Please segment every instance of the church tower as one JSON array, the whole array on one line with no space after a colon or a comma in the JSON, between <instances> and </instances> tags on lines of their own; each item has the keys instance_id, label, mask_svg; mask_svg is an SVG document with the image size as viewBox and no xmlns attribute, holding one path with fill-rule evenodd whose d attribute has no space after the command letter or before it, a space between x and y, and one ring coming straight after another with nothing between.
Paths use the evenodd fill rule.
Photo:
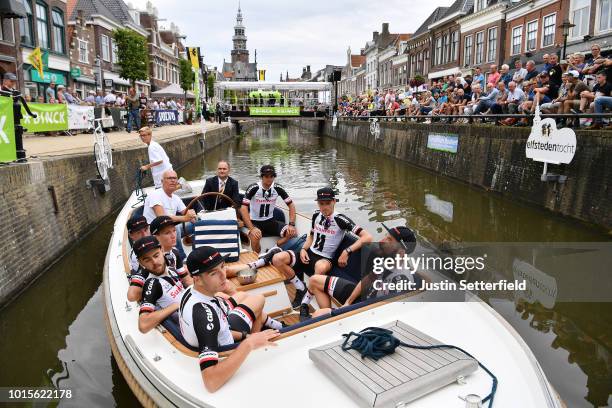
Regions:
<instances>
[{"instance_id":1,"label":"church tower","mask_svg":"<svg viewBox=\"0 0 612 408\"><path fill-rule=\"evenodd\" d=\"M233 49L231 52L232 64L235 64L237 62L241 62L247 64L249 63L249 52L246 45L247 39L245 32L245 27L243 24L243 19L240 4L239 2L239 6L236 20L236 24L234 27L234 36L232 37L233 45Z\"/></svg>"}]
</instances>

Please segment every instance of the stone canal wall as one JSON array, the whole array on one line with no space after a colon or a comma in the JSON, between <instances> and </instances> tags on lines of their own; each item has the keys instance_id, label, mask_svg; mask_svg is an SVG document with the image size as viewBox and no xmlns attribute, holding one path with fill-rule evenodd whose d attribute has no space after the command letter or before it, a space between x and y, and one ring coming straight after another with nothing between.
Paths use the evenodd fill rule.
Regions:
<instances>
[{"instance_id":1,"label":"stone canal wall","mask_svg":"<svg viewBox=\"0 0 612 408\"><path fill-rule=\"evenodd\" d=\"M612 131L578 131L576 153L572 162L566 165L548 165L548 172L567 176L567 181L563 183L540 181L544 163L535 162L525 157L525 146L530 131L524 128L498 127L483 125L426 124L391 122L382 122L378 141L369 133L369 122L340 121L335 129L329 121L319 124L315 122L302 121L295 123L300 127L406 161L411 164L502 194L508 198L534 204L558 213L600 226L612 232L612 139ZM458 148L456 154L429 149L427 145L428 135L432 133L452 133L458 135Z\"/></svg>"},{"instance_id":2,"label":"stone canal wall","mask_svg":"<svg viewBox=\"0 0 612 408\"><path fill-rule=\"evenodd\" d=\"M86 180L95 178L97 174L92 154L71 155L23 164L0 167L0 218L2 222L0 233L0 307L36 278L106 217L122 206L134 189L135 169L148 161L146 147L141 146L114 151L113 158L114 169L109 170L111 190L103 194L86 186ZM233 138L232 129L228 126L207 131L204 148L200 142L201 134L181 136L161 142L175 168L199 156L207 150ZM83 274L101 274L103 265L92 264L90 270L83 270ZM144 180L151 185L150 176Z\"/></svg>"}]
</instances>

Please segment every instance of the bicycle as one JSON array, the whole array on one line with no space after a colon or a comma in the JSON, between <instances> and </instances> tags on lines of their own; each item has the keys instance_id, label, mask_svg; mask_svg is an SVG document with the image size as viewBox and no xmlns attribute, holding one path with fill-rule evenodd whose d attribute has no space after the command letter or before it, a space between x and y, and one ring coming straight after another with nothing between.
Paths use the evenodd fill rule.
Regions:
<instances>
[{"instance_id":1,"label":"bicycle","mask_svg":"<svg viewBox=\"0 0 612 408\"><path fill-rule=\"evenodd\" d=\"M93 128L94 144L94 158L99 176L104 180L108 180L108 169L113 169L112 156L112 149L109 141L102 127L102 118L99 118L90 120L91 126Z\"/></svg>"}]
</instances>

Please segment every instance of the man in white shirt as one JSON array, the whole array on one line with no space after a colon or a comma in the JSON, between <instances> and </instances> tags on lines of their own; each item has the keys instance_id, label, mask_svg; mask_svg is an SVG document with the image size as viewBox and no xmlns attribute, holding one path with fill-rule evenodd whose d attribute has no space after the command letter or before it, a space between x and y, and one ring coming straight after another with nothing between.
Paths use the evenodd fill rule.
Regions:
<instances>
[{"instance_id":1,"label":"man in white shirt","mask_svg":"<svg viewBox=\"0 0 612 408\"><path fill-rule=\"evenodd\" d=\"M181 223L186 222L194 222L196 219L196 214L193 209L187 210L185 205L181 199L174 193L178 188L178 180L177 173L171 169L163 173L161 188L147 195L144 205L143 215L149 224L158 216L167 215L175 222ZM182 259L186 257L181 240L183 233L181 226L179 225L176 231L176 247Z\"/></svg>"},{"instance_id":2,"label":"man in white shirt","mask_svg":"<svg viewBox=\"0 0 612 408\"><path fill-rule=\"evenodd\" d=\"M141 171L151 170L152 175L155 187L160 188L162 184L162 175L165 171L174 169L165 151L160 144L152 140L152 130L148 127L144 127L139 130L140 139L148 146L149 163L140 167Z\"/></svg>"},{"instance_id":3,"label":"man in white shirt","mask_svg":"<svg viewBox=\"0 0 612 408\"><path fill-rule=\"evenodd\" d=\"M113 90L106 94L106 95L104 98L104 103L111 106L115 104L116 102L116 98L115 91Z\"/></svg>"},{"instance_id":4,"label":"man in white shirt","mask_svg":"<svg viewBox=\"0 0 612 408\"><path fill-rule=\"evenodd\" d=\"M522 89L522 83L526 76L528 72L524 67L523 69L522 63L520 59L519 59L515 61L515 70L513 74L512 81L514 81L517 86L517 88Z\"/></svg>"}]
</instances>

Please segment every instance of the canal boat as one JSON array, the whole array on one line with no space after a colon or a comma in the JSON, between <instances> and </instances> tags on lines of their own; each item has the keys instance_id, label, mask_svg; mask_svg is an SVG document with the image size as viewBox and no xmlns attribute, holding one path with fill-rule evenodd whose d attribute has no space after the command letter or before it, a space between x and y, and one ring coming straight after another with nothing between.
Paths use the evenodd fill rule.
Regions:
<instances>
[{"instance_id":1,"label":"canal boat","mask_svg":"<svg viewBox=\"0 0 612 408\"><path fill-rule=\"evenodd\" d=\"M239 290L263 294L266 298L265 312L288 324L275 341L277 346L254 351L230 380L218 392L210 393L203 386L197 352L180 339L180 331L171 325L163 325L143 335L138 329L139 305L127 300L129 268L128 255L130 250L126 223L142 203L139 193L134 192L116 218L105 261L103 278L106 327L112 351L121 372L140 403L145 406L216 407L277 406L290 405L296 407L329 406L450 407L481 406L476 403L492 390L491 376L477 365L480 361L497 379L494 407L551 408L564 406L529 348L515 330L487 304L475 298L454 302L432 302L425 292L417 291L398 299L381 298L344 307L337 305L331 314L300 323L297 315L291 308L291 289L272 265L260 269L255 282L244 285L232 280ZM369 327L386 327L403 341L421 345L452 344L471 354L472 358L455 349L418 350L397 348L396 355L385 356L379 361L359 358L355 351L341 351L342 334L359 331ZM177 194L187 203L194 203L205 182L201 180L187 182ZM240 262L248 262L258 258L245 243L239 243ZM310 217L298 214L296 225L299 233L306 233L310 227ZM261 248L269 248L274 242L264 239ZM424 274L423 279L436 280L438 276ZM286 211L274 216L286 217ZM233 352L228 348L221 355Z\"/></svg>"}]
</instances>

